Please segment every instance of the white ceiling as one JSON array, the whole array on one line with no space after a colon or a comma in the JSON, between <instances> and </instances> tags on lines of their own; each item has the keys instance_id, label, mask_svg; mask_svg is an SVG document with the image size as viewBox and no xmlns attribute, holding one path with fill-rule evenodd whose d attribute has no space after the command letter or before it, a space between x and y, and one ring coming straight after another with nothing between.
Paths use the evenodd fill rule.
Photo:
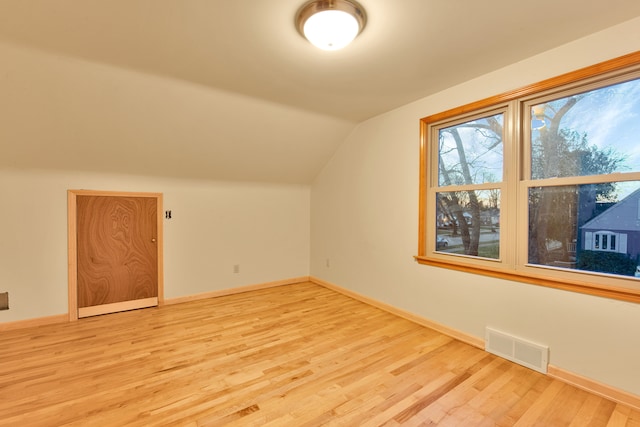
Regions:
<instances>
[{"instance_id":1,"label":"white ceiling","mask_svg":"<svg viewBox=\"0 0 640 427\"><path fill-rule=\"evenodd\" d=\"M595 1L573 0L360 0L368 15L367 27L354 43L342 51L326 52L315 48L299 36L292 21L303 0L0 0L0 41L16 59L0 81L9 96L25 96L15 88L32 73L30 84L54 85L76 94L79 104L89 102L97 92L103 94L100 119L55 97L50 86L32 90L34 106L21 112L9 97L0 98L0 110L12 118L8 129L0 130L0 137L17 139L22 149L10 148L5 140L1 141L5 166L67 168L75 166L92 170L219 179L309 183L357 123L472 78L640 15L640 1L622 0ZM122 148L154 144L152 153L123 160L104 148L104 144ZM73 114L86 124L71 132L60 117ZM33 118L43 118L40 133L20 127ZM79 77L52 58L64 58L78 70ZM118 99L104 93L120 79ZM21 49L43 58L26 60L15 49ZM183 102L159 107L159 98ZM135 122L124 116L147 111ZM55 73L29 68L55 68ZM58 120L47 119L53 111ZM77 94L80 83L84 94Z\"/></svg>"}]
</instances>

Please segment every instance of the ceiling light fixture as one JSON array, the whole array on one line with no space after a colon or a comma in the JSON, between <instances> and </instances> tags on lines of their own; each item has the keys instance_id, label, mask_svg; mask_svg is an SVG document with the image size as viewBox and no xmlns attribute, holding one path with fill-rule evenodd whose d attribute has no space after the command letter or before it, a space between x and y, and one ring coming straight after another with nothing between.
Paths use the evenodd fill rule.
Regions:
<instances>
[{"instance_id":1,"label":"ceiling light fixture","mask_svg":"<svg viewBox=\"0 0 640 427\"><path fill-rule=\"evenodd\" d=\"M324 50L338 50L348 45L363 29L366 23L366 15L363 7L353 0L313 0L302 6L296 15L296 26L299 32L315 46Z\"/></svg>"}]
</instances>

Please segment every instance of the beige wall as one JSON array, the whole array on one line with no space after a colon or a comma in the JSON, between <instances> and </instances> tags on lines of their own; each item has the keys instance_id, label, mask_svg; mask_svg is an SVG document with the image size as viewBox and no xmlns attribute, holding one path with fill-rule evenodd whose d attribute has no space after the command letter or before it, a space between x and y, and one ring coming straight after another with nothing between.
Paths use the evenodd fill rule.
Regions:
<instances>
[{"instance_id":1,"label":"beige wall","mask_svg":"<svg viewBox=\"0 0 640 427\"><path fill-rule=\"evenodd\" d=\"M550 363L560 368L627 391L640 395L640 305L418 265L412 257L417 253L419 118L494 95L640 49L640 19L636 19L489 74L364 122L351 134L314 182L311 194L311 275L483 339L485 327L489 326L550 347Z\"/></svg>"},{"instance_id":2,"label":"beige wall","mask_svg":"<svg viewBox=\"0 0 640 427\"><path fill-rule=\"evenodd\" d=\"M0 227L0 291L9 291L10 310L0 312L0 323L67 313L67 189L81 189L156 192L164 193L164 209L172 209L172 219L164 221L165 299L255 284L309 275L309 229L310 191L308 186L201 181L72 172L56 172L37 170L0 170L0 199L2 203ZM235 264L240 264L240 274L232 273Z\"/></svg>"}]
</instances>

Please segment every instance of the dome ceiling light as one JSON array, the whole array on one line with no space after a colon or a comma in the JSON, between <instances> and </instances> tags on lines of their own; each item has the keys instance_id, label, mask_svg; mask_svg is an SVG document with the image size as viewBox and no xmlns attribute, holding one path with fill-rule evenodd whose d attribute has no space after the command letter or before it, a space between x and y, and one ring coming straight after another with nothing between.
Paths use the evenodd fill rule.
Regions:
<instances>
[{"instance_id":1,"label":"dome ceiling light","mask_svg":"<svg viewBox=\"0 0 640 427\"><path fill-rule=\"evenodd\" d=\"M353 0L313 0L302 6L296 15L296 26L299 32L315 46L324 50L337 50L345 47L362 31L366 23L366 15L363 7Z\"/></svg>"}]
</instances>

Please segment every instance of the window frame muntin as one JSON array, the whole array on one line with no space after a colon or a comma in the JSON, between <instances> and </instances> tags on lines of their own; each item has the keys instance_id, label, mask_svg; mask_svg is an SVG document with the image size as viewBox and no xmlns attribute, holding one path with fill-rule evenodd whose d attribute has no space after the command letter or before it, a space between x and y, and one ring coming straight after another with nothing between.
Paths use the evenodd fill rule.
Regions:
<instances>
[{"instance_id":1,"label":"window frame muntin","mask_svg":"<svg viewBox=\"0 0 640 427\"><path fill-rule=\"evenodd\" d=\"M555 267L541 266L534 266L523 264L521 255L517 255L515 264L501 263L498 269L493 261L488 266L485 260L465 259L461 262L460 258L443 259L427 251L427 214L425 204L428 198L427 192L428 166L430 159L428 138L431 123L451 121L457 118L472 116L482 110L491 109L502 103L512 102L518 105L514 112L515 117L512 132L521 134L529 113L523 110L525 101L560 92L565 92L579 86L579 92L588 91L587 86L603 87L602 82L620 77L623 82L627 76L640 71L640 50L617 58L554 77L531 85L425 117L420 120L420 177L419 194L418 253L414 258L420 264L450 269L532 284L633 302L640 302L640 282L632 278L627 279L623 277L576 270L548 273ZM516 138L513 149L510 155L515 157L517 168L510 172L517 174L513 179L503 176L503 181L509 186L516 187L515 192L521 194L524 175L522 167L525 163L523 158L524 144ZM516 221L516 237L520 238L522 226L527 226L528 221L509 216ZM508 232L505 226L502 212L505 205L502 199L501 206L501 245ZM516 199L518 216L527 211L520 206L524 198L519 195ZM611 181L620 181L621 175L617 173L611 177ZM624 181L635 180L628 176ZM626 81L634 78L628 76ZM612 278L615 284L610 285ZM558 181L554 179L556 186Z\"/></svg>"}]
</instances>

